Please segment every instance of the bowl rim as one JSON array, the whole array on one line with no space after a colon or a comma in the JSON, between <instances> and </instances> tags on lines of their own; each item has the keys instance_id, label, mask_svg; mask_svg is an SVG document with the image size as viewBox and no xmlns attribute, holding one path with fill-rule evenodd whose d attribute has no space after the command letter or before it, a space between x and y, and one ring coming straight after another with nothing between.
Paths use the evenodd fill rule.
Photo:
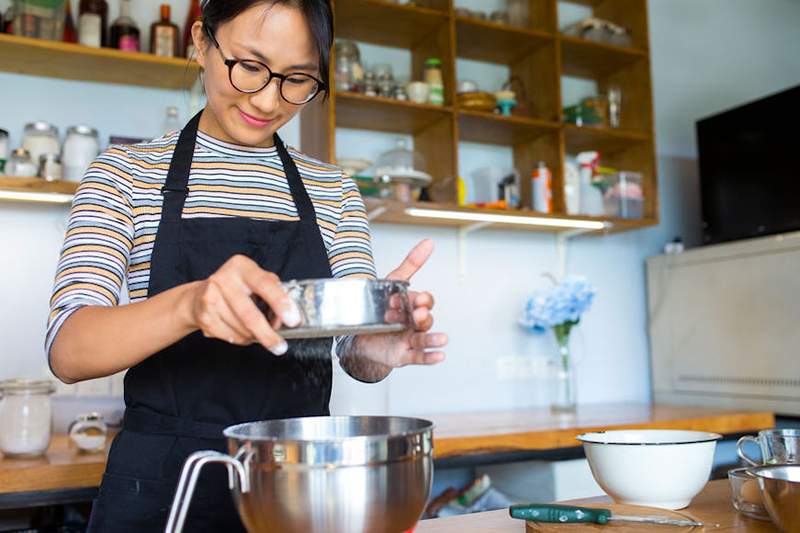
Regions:
<instances>
[{"instance_id":1,"label":"bowl rim","mask_svg":"<svg viewBox=\"0 0 800 533\"><path fill-rule=\"evenodd\" d=\"M575 439L585 444L617 445L622 446L655 446L678 445L694 444L718 441L724 438L721 434L710 432L689 430L667 429L627 429L625 430L610 430L586 432L575 437ZM611 437L615 434L625 433L634 431L638 432L661 433L671 433L676 432L693 433L697 435L697 439L682 441L644 442L618 442L610 439L602 440L596 437L592 438L591 436L601 436L605 435ZM705 438L700 438L701 434Z\"/></svg>"},{"instance_id":2,"label":"bowl rim","mask_svg":"<svg viewBox=\"0 0 800 533\"><path fill-rule=\"evenodd\" d=\"M282 419L260 420L236 424L226 427L223 431L224 438L235 439L240 441L263 442L288 442L301 445L321 443L368 442L378 442L397 439L403 439L427 433L433 434L436 425L430 420L422 418L397 416L376 416L364 415L360 416L348 415L320 415L322 416L297 417ZM344 437L310 438L303 439L274 436L247 436L236 433L246 426L263 423L299 420L304 419L347 419L350 418L367 418L404 419L420 423L420 428L389 434L363 435L355 435Z\"/></svg>"},{"instance_id":3,"label":"bowl rim","mask_svg":"<svg viewBox=\"0 0 800 533\"><path fill-rule=\"evenodd\" d=\"M787 468L800 470L800 464L792 463L776 463L774 464L767 464L754 467L746 467L750 474L757 478L778 481L782 481L793 484L800 484L800 481L788 480L774 477L766 474L774 470Z\"/></svg>"}]
</instances>

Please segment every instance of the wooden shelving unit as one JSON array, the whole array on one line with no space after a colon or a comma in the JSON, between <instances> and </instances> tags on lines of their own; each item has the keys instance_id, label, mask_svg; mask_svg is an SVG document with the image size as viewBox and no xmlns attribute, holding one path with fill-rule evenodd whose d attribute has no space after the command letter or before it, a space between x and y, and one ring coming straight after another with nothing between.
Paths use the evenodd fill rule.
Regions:
<instances>
[{"instance_id":1,"label":"wooden shelving unit","mask_svg":"<svg viewBox=\"0 0 800 533\"><path fill-rule=\"evenodd\" d=\"M428 170L438 183L433 202L424 204L428 209L457 210L454 178L458 176L458 145L462 141L511 146L516 168L524 175L544 160L554 173L554 213L545 218L587 220L591 218L566 216L563 188L563 168L566 155L589 149L601 150L603 165L643 173L646 203L644 220L599 220L614 223L614 230L640 228L658 223L658 207L646 0L568 0L592 7L594 14L630 29L633 41L630 48L600 44L561 35L557 26L558 0L530 0L531 26L522 28L456 16L453 0L417 0L414 6L379 0L334 0L337 37L410 50L412 60L411 77L422 80L426 57L442 58L445 93L445 106L423 105L332 90L328 99L318 98L301 113L301 148L311 155L334 163L336 159L335 132L337 127L409 134L428 162ZM199 70L195 62L12 36L0 34L0 71L77 80L185 90L194 84ZM528 91L525 113L506 117L459 108L456 101L457 57L507 65L512 75L519 77ZM623 89L622 130L571 126L562 122L561 78L564 74L596 80L601 91L614 84ZM49 184L37 179L9 182L10 178L0 178L0 190L38 193L72 194L75 184ZM408 215L402 205L369 199L370 204L380 203L379 222L463 225L465 221L425 221ZM522 210L500 212L524 217L543 218L525 203ZM529 180L522 179L522 202L530 200Z\"/></svg>"},{"instance_id":2,"label":"wooden shelving unit","mask_svg":"<svg viewBox=\"0 0 800 533\"><path fill-rule=\"evenodd\" d=\"M133 53L105 48L94 48L68 43L34 39L12 35L0 34L0 71L73 80L133 85L169 89L190 89L198 77L199 67L195 62L182 58L166 58L144 53Z\"/></svg>"},{"instance_id":3,"label":"wooden shelving unit","mask_svg":"<svg viewBox=\"0 0 800 533\"><path fill-rule=\"evenodd\" d=\"M438 107L332 91L327 102L318 102L301 117L302 150L321 159L336 162L335 128L342 127L413 135L415 148L429 161L428 171L441 186L432 188L435 203L424 203L427 209L491 213L496 212L455 207L456 190L448 185L458 174L458 146L460 141L511 146L516 167L524 176L544 160L554 174L554 213L545 217L576 220L601 220L613 224L615 231L645 227L659 222L647 25L647 0L576 0L592 8L595 15L629 28L633 42L630 47L613 46L562 35L557 26L558 0L530 0L531 26L517 27L457 16L452 0L417 0L415 7L378 0L334 0L337 37L410 50L412 61L412 79L422 79L424 60L432 56L442 59L446 106ZM588 150L599 150L603 165L644 174L645 216L642 220L601 219L567 216L563 188L563 169L566 155ZM524 113L507 117L460 108L456 102L457 58L502 64L523 81L528 94ZM562 122L561 76L575 76L595 80L602 92L611 84L623 88L622 129L573 126ZM423 220L408 215L403 205L368 198L376 222L437 224L459 227L473 222L461 220ZM498 212L541 219L542 215L531 211L529 181L522 179L523 209Z\"/></svg>"}]
</instances>

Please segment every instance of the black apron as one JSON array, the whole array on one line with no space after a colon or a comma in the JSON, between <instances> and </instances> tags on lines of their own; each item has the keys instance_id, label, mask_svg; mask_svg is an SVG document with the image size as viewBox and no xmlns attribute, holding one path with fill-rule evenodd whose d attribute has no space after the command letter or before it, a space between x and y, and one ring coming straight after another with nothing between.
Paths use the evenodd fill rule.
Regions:
<instances>
[{"instance_id":1,"label":"black apron","mask_svg":"<svg viewBox=\"0 0 800 533\"><path fill-rule=\"evenodd\" d=\"M90 518L89 531L127 532L163 531L184 460L194 451L208 449L226 452L222 431L228 425L250 421L291 417L328 415L332 375L329 338L290 342L288 353L277 357L258 344L243 347L204 337L199 330L129 369L124 380L126 410L122 429L112 443L105 473ZM273 135L300 221L261 221L243 217L183 219L181 215L185 199L200 115L196 115L181 132L163 190L164 203L152 254L148 297L182 284L207 278L232 256L242 253L282 279L332 278L328 256L317 224L315 211L295 165L277 134ZM227 472L222 465L208 465L202 473L187 518L185 531L244 531L228 488Z\"/></svg>"}]
</instances>

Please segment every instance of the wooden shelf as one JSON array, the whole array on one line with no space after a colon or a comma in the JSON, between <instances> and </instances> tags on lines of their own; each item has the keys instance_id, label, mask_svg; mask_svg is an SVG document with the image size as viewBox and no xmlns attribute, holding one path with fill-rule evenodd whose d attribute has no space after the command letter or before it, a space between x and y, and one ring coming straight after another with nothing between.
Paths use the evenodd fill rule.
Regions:
<instances>
[{"instance_id":1,"label":"wooden shelf","mask_svg":"<svg viewBox=\"0 0 800 533\"><path fill-rule=\"evenodd\" d=\"M657 220L647 219L628 219L601 217L573 216L540 213L528 210L506 210L470 208L430 202L403 203L396 201L364 197L370 223L387 223L409 225L441 226L459 228L473 225L477 221L454 218L432 218L409 215L406 210L411 208L471 214L503 215L533 219L542 219L560 221L583 221L608 223L608 229L593 231L598 235L647 227L656 224ZM540 231L547 232L570 231L573 227L555 227L544 224L521 224L493 222L490 227L496 229L510 229L526 231Z\"/></svg>"},{"instance_id":2,"label":"wooden shelf","mask_svg":"<svg viewBox=\"0 0 800 533\"><path fill-rule=\"evenodd\" d=\"M18 177L0 176L0 200L7 201L17 201L66 204L71 202L72 197L77 189L78 183L63 181L49 182L37 177L26 178Z\"/></svg>"},{"instance_id":3,"label":"wooden shelf","mask_svg":"<svg viewBox=\"0 0 800 533\"><path fill-rule=\"evenodd\" d=\"M190 89L198 77L199 67L195 62L182 58L163 58L151 54L126 52L105 48L94 48L73 44L2 34L0 38L0 71L73 80L100 82L171 89Z\"/></svg>"},{"instance_id":4,"label":"wooden shelf","mask_svg":"<svg viewBox=\"0 0 800 533\"><path fill-rule=\"evenodd\" d=\"M526 117L514 116L507 117L491 113L462 109L458 109L460 140L479 143L507 145L514 145L530 141L542 135L557 132L559 127L558 123Z\"/></svg>"},{"instance_id":5,"label":"wooden shelf","mask_svg":"<svg viewBox=\"0 0 800 533\"><path fill-rule=\"evenodd\" d=\"M566 123L564 130L567 152L571 153L588 150L598 150L602 153L618 151L650 141L651 137L645 133L627 130L595 127L581 127Z\"/></svg>"},{"instance_id":6,"label":"wooden shelf","mask_svg":"<svg viewBox=\"0 0 800 533\"><path fill-rule=\"evenodd\" d=\"M565 75L596 79L605 77L638 61L647 59L647 52L629 47L624 47L599 43L570 36L563 35L559 37L562 45L562 70Z\"/></svg>"},{"instance_id":7,"label":"wooden shelf","mask_svg":"<svg viewBox=\"0 0 800 533\"><path fill-rule=\"evenodd\" d=\"M544 31L506 25L464 17L456 17L456 53L458 57L480 61L503 64L511 64L530 54L534 50L555 41L554 35Z\"/></svg>"},{"instance_id":8,"label":"wooden shelf","mask_svg":"<svg viewBox=\"0 0 800 533\"><path fill-rule=\"evenodd\" d=\"M366 96L362 94L349 92L337 92L335 96L336 126L340 127L381 131L393 133L400 133L413 134L425 129L438 122L452 116L453 108L426 104L419 104L409 101L401 101L390 98Z\"/></svg>"},{"instance_id":9,"label":"wooden shelf","mask_svg":"<svg viewBox=\"0 0 800 533\"><path fill-rule=\"evenodd\" d=\"M335 4L336 30L337 38L344 38L392 47L405 48L412 48L441 26L448 22L447 12L434 9L389 3L381 0L337 0Z\"/></svg>"}]
</instances>

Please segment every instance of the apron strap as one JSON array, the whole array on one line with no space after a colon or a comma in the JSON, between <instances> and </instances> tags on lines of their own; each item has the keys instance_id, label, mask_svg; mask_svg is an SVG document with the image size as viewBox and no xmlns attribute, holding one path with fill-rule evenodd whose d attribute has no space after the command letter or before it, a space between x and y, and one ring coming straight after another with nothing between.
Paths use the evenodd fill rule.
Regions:
<instances>
[{"instance_id":1,"label":"apron strap","mask_svg":"<svg viewBox=\"0 0 800 533\"><path fill-rule=\"evenodd\" d=\"M195 148L197 132L202 110L193 117L181 131L170 165L165 184L161 190L164 197L161 219L171 221L179 221L185 201L189 191L188 186L188 181Z\"/></svg>"},{"instance_id":2,"label":"apron strap","mask_svg":"<svg viewBox=\"0 0 800 533\"><path fill-rule=\"evenodd\" d=\"M299 172L293 159L288 152L284 144L276 132L273 136L274 142L281 160L294 202L298 211L298 215L301 221L316 223L316 214L311 200L302 182Z\"/></svg>"}]
</instances>

